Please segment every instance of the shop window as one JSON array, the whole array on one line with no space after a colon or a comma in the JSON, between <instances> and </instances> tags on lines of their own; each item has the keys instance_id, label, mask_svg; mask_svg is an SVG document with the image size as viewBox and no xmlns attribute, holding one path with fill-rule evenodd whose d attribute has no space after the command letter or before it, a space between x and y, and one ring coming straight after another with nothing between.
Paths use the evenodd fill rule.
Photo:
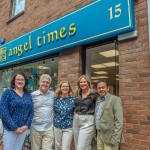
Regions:
<instances>
[{"instance_id":1,"label":"shop window","mask_svg":"<svg viewBox=\"0 0 150 150\"><path fill-rule=\"evenodd\" d=\"M0 92L0 96L1 96L3 91L9 87L10 87L10 83L12 78L17 72L21 72L25 73L25 74L28 78L29 83L28 86L29 91L31 91L31 92L38 89L38 83L39 79L42 74L49 74L51 76L52 80L50 88L51 90L55 91L57 84L58 65L58 63L59 58L54 56L54 58L46 59L41 60L33 63L22 65L5 70L1 73L0 78L1 80L1 84L0 88L1 88Z\"/></svg>"},{"instance_id":2,"label":"shop window","mask_svg":"<svg viewBox=\"0 0 150 150\"><path fill-rule=\"evenodd\" d=\"M110 92L113 94L118 95L118 89L119 83L118 85L119 80L119 76L118 71L119 67L118 60L118 51L116 48L116 47L115 43L106 44L106 45L90 47L86 49L86 73L91 79L91 81L94 88L99 79L105 79L108 83L110 88Z\"/></svg>"},{"instance_id":3,"label":"shop window","mask_svg":"<svg viewBox=\"0 0 150 150\"><path fill-rule=\"evenodd\" d=\"M25 10L25 0L13 0L13 4L12 13L12 17L16 16L17 15Z\"/></svg>"}]
</instances>

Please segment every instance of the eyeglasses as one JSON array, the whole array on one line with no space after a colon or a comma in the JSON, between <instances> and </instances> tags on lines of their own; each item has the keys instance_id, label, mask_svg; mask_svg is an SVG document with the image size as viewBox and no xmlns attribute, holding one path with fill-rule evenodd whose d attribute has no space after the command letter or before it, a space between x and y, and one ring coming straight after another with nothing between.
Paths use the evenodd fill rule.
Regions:
<instances>
[{"instance_id":1,"label":"eyeglasses","mask_svg":"<svg viewBox=\"0 0 150 150\"><path fill-rule=\"evenodd\" d=\"M26 80L24 79L16 79L14 80L24 82Z\"/></svg>"},{"instance_id":2,"label":"eyeglasses","mask_svg":"<svg viewBox=\"0 0 150 150\"><path fill-rule=\"evenodd\" d=\"M50 82L48 81L41 81L41 83L46 84L50 84Z\"/></svg>"},{"instance_id":3,"label":"eyeglasses","mask_svg":"<svg viewBox=\"0 0 150 150\"><path fill-rule=\"evenodd\" d=\"M64 87L68 88L70 86L61 86L61 87L65 88Z\"/></svg>"}]
</instances>

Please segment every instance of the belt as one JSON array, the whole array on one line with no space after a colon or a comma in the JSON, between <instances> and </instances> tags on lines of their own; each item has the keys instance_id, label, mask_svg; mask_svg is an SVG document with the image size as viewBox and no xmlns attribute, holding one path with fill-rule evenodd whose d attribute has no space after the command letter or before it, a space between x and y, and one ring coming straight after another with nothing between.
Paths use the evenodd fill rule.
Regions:
<instances>
[{"instance_id":1,"label":"belt","mask_svg":"<svg viewBox=\"0 0 150 150\"><path fill-rule=\"evenodd\" d=\"M81 115L94 115L94 113L89 113L79 112L75 112L76 114Z\"/></svg>"}]
</instances>

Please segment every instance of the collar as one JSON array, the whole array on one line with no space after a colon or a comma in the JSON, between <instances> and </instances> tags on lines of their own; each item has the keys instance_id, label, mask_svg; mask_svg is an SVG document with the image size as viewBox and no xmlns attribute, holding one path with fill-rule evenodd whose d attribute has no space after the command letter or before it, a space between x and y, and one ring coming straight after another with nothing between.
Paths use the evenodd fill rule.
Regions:
<instances>
[{"instance_id":1,"label":"collar","mask_svg":"<svg viewBox=\"0 0 150 150\"><path fill-rule=\"evenodd\" d=\"M104 97L100 97L99 95L98 100L100 101L105 101L107 98L108 100L109 94L108 92Z\"/></svg>"},{"instance_id":2,"label":"collar","mask_svg":"<svg viewBox=\"0 0 150 150\"><path fill-rule=\"evenodd\" d=\"M37 94L45 95L50 93L51 92L48 88L47 94L46 92L45 94L40 91L40 89L39 89L35 92L37 92Z\"/></svg>"}]
</instances>

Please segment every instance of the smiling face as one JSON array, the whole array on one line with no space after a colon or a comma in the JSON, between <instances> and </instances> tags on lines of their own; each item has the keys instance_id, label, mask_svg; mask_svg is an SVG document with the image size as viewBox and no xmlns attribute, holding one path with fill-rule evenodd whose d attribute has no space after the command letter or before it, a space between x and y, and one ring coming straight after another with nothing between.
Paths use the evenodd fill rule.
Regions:
<instances>
[{"instance_id":1,"label":"smiling face","mask_svg":"<svg viewBox=\"0 0 150 150\"><path fill-rule=\"evenodd\" d=\"M64 95L68 95L70 88L69 89L69 84L67 83L62 83L61 88L60 86L61 94Z\"/></svg>"},{"instance_id":2,"label":"smiling face","mask_svg":"<svg viewBox=\"0 0 150 150\"><path fill-rule=\"evenodd\" d=\"M79 86L82 91L84 90L88 90L89 89L89 85L87 80L85 78L81 78L79 82Z\"/></svg>"},{"instance_id":3,"label":"smiling face","mask_svg":"<svg viewBox=\"0 0 150 150\"><path fill-rule=\"evenodd\" d=\"M22 91L25 85L25 80L24 76L23 76L19 74L17 75L16 75L14 83L15 87L15 89L22 89Z\"/></svg>"},{"instance_id":4,"label":"smiling face","mask_svg":"<svg viewBox=\"0 0 150 150\"><path fill-rule=\"evenodd\" d=\"M45 92L46 94L48 90L50 85L50 80L48 78L44 78L40 81L39 85L40 91L45 94Z\"/></svg>"},{"instance_id":5,"label":"smiling face","mask_svg":"<svg viewBox=\"0 0 150 150\"><path fill-rule=\"evenodd\" d=\"M105 82L101 82L97 84L97 93L101 96L99 97L104 97L109 91L109 87L107 86Z\"/></svg>"}]
</instances>

